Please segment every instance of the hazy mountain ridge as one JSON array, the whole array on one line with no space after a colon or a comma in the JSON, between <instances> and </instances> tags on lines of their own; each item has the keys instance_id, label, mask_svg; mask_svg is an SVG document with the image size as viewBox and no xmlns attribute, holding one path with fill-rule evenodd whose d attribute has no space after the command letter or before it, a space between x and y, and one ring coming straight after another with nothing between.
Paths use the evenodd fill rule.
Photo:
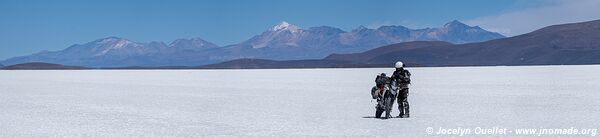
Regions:
<instances>
[{"instance_id":1,"label":"hazy mountain ridge","mask_svg":"<svg viewBox=\"0 0 600 138\"><path fill-rule=\"evenodd\" d=\"M381 46L386 45L403 42L416 41L445 41L453 43L461 43L480 42L505 37L500 34L487 31L475 26L476 27L469 26L458 21L452 21L439 28L411 29L401 26L382 26L375 29L370 29L362 26L347 32L337 28L325 26L317 27L312 27L305 30L285 22L283 22L271 29L244 42L230 46L239 49L250 49L236 54L241 58L246 58L250 57L255 58L276 59L280 60L285 59L307 59L322 58L333 53L351 53L360 52ZM283 55L277 55L278 52L270 52L276 49L282 49L284 48L295 49L296 53L287 53ZM247 54L248 51L256 52L260 54Z\"/></svg>"},{"instance_id":2,"label":"hazy mountain ridge","mask_svg":"<svg viewBox=\"0 0 600 138\"><path fill-rule=\"evenodd\" d=\"M358 53L346 54L333 54L319 61L308 60L284 61L277 61L277 65L286 65L292 62L298 63L301 62L306 67L333 67L329 65L334 63L336 67L352 65L361 65L349 67L356 67L365 66L388 67L392 66L395 61L402 61L413 66L473 66L508 65L570 65L593 64L600 64L600 20L593 21L549 26L529 33L517 36L476 43L460 44L455 44L439 41L421 41L407 42L389 45ZM267 64L262 65L258 63L254 63L247 59L243 61L237 60L231 61L226 64L215 64L209 66L211 67L228 68L284 68L284 67ZM247 66L243 64L253 65Z\"/></svg>"},{"instance_id":3,"label":"hazy mountain ridge","mask_svg":"<svg viewBox=\"0 0 600 138\"><path fill-rule=\"evenodd\" d=\"M82 44L77 44L60 51L45 51L26 56L11 58L0 62L7 65L32 62L43 62L70 65L94 67L156 66L191 66L209 64L236 59L253 58L284 60L319 59L334 53L353 53L366 51L380 46L409 41L447 41L457 43L484 41L504 37L500 34L486 31L478 27L472 27L456 21L452 21L440 28L412 29L401 26L382 26L376 29L360 27L348 32L335 27L323 26L304 29L286 22L276 25L262 33L238 44L221 47L200 38L178 39L168 45L163 42L140 43L117 37L109 37Z\"/></svg>"}]
</instances>

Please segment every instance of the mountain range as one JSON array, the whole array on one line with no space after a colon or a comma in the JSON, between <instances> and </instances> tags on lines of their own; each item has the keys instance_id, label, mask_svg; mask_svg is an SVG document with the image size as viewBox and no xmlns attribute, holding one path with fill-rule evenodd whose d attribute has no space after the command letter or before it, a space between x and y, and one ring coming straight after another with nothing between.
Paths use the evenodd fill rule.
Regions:
<instances>
[{"instance_id":1,"label":"mountain range","mask_svg":"<svg viewBox=\"0 0 600 138\"><path fill-rule=\"evenodd\" d=\"M247 59L240 59L217 64L206 65L199 68L310 68L333 67L390 67L397 61L402 61L406 63L410 66L478 66L501 65L570 65L593 64L600 64L600 20L593 21L556 25L545 27L529 33L512 37L498 39L482 42L462 44L456 44L440 41L422 41L406 42L389 45L358 53L346 54L333 54L325 58L318 60L302 60L282 61Z\"/></svg>"},{"instance_id":2,"label":"mountain range","mask_svg":"<svg viewBox=\"0 0 600 138\"><path fill-rule=\"evenodd\" d=\"M360 52L386 45L404 42L417 41L444 41L457 44L481 42L505 37L498 33L487 31L477 26L469 26L458 21L452 21L439 28L410 29L403 26L384 26L374 29L370 29L362 26L350 31L345 31L335 27L323 26L304 29L284 21L260 34L240 43L226 46L219 46L200 38L178 39L168 44L161 42L135 42L124 38L114 37L107 37L83 44L76 44L59 51L44 51L30 55L11 58L0 62L5 65L10 65L33 62L42 62L75 66L98 67L120 67L139 66L146 67L169 66L193 66L217 63L230 60L254 58L277 60L287 60L320 59L334 53L353 53Z\"/></svg>"}]
</instances>

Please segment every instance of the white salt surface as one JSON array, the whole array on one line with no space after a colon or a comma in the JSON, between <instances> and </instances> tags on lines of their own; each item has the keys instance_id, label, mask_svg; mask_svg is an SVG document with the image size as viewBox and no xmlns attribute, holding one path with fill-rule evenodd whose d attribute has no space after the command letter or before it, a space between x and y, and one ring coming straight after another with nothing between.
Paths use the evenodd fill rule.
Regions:
<instances>
[{"instance_id":1,"label":"white salt surface","mask_svg":"<svg viewBox=\"0 0 600 138\"><path fill-rule=\"evenodd\" d=\"M599 128L600 112L600 66L524 66L520 67L459 67L409 68L413 75L410 91L411 119L398 118L383 120L373 118L375 102L370 99L370 89L374 84L375 75L381 72L392 73L392 68L368 69L316 69L244 70L114 70L54 71L0 71L0 137L192 137L237 136L273 137L288 136L311 137L315 136L352 137L376 136L408 137L441 136L425 133L428 127L437 128L491 128L496 127L512 129L519 128ZM512 133L492 136L516 136ZM568 137L578 137L590 135L566 135ZM399 114L395 106L393 115ZM541 135L546 137L563 135ZM490 135L469 135L477 137Z\"/></svg>"}]
</instances>

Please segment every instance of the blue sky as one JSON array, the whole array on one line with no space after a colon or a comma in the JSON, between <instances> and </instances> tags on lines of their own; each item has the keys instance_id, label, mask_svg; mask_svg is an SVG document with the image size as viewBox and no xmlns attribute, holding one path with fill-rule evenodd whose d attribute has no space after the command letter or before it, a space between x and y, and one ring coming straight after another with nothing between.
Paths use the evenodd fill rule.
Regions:
<instances>
[{"instance_id":1,"label":"blue sky","mask_svg":"<svg viewBox=\"0 0 600 138\"><path fill-rule=\"evenodd\" d=\"M402 25L413 28L438 27L451 20L459 20L471 25L476 25L511 36L527 32L550 24L600 19L596 14L584 14L583 12L599 13L597 0L582 0L574 2L563 0L212 0L84 0L0 0L0 59L30 54L44 50L61 50L73 44L80 44L110 36L122 37L138 42L161 41L168 43L179 38L199 37L222 46L238 43L264 31L283 20L303 28L326 25L350 30L361 25L373 28L383 25ZM568 8L579 8L575 17L558 17L554 14L542 15L548 13L573 10Z\"/></svg>"}]
</instances>

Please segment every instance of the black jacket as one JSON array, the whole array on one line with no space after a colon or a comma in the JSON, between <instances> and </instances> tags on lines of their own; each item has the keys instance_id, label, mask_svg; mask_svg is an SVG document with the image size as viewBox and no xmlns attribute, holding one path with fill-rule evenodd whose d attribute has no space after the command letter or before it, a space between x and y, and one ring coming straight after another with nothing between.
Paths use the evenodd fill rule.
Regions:
<instances>
[{"instance_id":1,"label":"black jacket","mask_svg":"<svg viewBox=\"0 0 600 138\"><path fill-rule=\"evenodd\" d=\"M410 72L407 70L403 68L399 69L397 69L397 70L393 72L393 74L391 78L397 82L401 84L410 84L411 82L410 76L411 76Z\"/></svg>"}]
</instances>

